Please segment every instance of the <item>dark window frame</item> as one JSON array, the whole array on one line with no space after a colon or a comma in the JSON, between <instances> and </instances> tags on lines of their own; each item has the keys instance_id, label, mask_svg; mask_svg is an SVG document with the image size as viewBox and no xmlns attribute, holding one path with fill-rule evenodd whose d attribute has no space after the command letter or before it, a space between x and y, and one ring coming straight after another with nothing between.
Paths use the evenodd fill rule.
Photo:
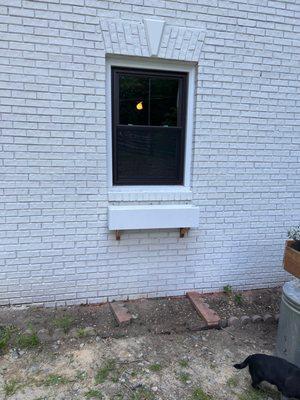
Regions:
<instances>
[{"instance_id":1,"label":"dark window frame","mask_svg":"<svg viewBox=\"0 0 300 400\"><path fill-rule=\"evenodd\" d=\"M112 103L111 107L112 113L112 149L113 185L117 186L128 185L139 185L143 186L154 185L184 185L184 180L185 148L186 144L186 126L187 112L188 72L181 72L165 70L156 70L136 68L115 67L111 67L111 71ZM129 130L141 129L148 130L154 129L169 130L180 130L179 137L179 148L177 164L177 176L173 178L165 178L155 177L151 178L147 177L137 178L138 177L122 178L118 177L117 168L117 129L123 127ZM177 126L171 126L167 127L163 126L141 125L125 125L119 124L119 76L123 74L130 74L148 77L159 77L178 78L179 82L178 122Z\"/></svg>"}]
</instances>

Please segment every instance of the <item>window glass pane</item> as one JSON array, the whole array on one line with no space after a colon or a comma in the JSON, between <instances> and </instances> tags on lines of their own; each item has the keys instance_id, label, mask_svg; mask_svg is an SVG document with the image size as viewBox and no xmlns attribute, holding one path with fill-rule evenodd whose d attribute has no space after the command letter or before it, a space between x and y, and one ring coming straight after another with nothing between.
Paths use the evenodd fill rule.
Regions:
<instances>
[{"instance_id":1,"label":"window glass pane","mask_svg":"<svg viewBox=\"0 0 300 400\"><path fill-rule=\"evenodd\" d=\"M186 73L130 69L115 67L113 71L114 86L113 109L113 182L117 185L162 185L167 184L183 184L185 129L184 125L186 106Z\"/></svg>"},{"instance_id":2,"label":"window glass pane","mask_svg":"<svg viewBox=\"0 0 300 400\"><path fill-rule=\"evenodd\" d=\"M151 183L154 179L157 183L167 181L178 182L179 154L181 135L181 130L178 128L171 129L161 128L146 127L142 128L132 128L119 127L117 130L117 173L118 181L134 179L136 181L142 180L144 184Z\"/></svg>"},{"instance_id":3,"label":"window glass pane","mask_svg":"<svg viewBox=\"0 0 300 400\"><path fill-rule=\"evenodd\" d=\"M157 126L178 126L178 107L179 85L179 79L174 79L159 77L151 77L150 82L150 125Z\"/></svg>"},{"instance_id":4,"label":"window glass pane","mask_svg":"<svg viewBox=\"0 0 300 400\"><path fill-rule=\"evenodd\" d=\"M149 78L136 75L136 76L128 74L129 75L123 74L119 76L119 123L126 125L130 124L137 125L148 125L148 110L149 88Z\"/></svg>"}]
</instances>

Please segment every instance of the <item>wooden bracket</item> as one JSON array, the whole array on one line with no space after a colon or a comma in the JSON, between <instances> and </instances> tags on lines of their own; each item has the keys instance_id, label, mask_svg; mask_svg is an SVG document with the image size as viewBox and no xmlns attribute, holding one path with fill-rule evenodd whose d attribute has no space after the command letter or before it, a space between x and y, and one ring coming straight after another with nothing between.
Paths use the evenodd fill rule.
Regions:
<instances>
[{"instance_id":1,"label":"wooden bracket","mask_svg":"<svg viewBox=\"0 0 300 400\"><path fill-rule=\"evenodd\" d=\"M190 228L180 228L180 238L184 238L187 233L188 233L189 229Z\"/></svg>"},{"instance_id":2,"label":"wooden bracket","mask_svg":"<svg viewBox=\"0 0 300 400\"><path fill-rule=\"evenodd\" d=\"M180 228L179 230L180 234L180 238L184 238L187 234L190 228ZM119 230L115 230L115 237L117 241L120 241L121 239L121 231Z\"/></svg>"}]
</instances>

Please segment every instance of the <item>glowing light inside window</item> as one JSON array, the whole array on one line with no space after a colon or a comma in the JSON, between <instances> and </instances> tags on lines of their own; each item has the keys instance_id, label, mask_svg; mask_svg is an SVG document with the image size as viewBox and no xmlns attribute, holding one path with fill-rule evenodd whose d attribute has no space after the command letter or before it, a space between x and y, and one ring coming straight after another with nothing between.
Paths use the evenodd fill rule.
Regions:
<instances>
[{"instance_id":1,"label":"glowing light inside window","mask_svg":"<svg viewBox=\"0 0 300 400\"><path fill-rule=\"evenodd\" d=\"M143 101L140 101L140 102L136 104L136 109L139 110L143 110Z\"/></svg>"}]
</instances>

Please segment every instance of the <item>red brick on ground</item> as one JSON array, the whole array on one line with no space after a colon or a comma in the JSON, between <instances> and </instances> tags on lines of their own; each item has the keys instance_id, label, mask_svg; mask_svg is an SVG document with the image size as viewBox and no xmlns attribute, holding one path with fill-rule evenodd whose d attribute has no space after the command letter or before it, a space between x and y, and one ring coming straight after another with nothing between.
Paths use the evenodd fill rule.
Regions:
<instances>
[{"instance_id":1,"label":"red brick on ground","mask_svg":"<svg viewBox=\"0 0 300 400\"><path fill-rule=\"evenodd\" d=\"M190 300L197 312L206 322L209 328L210 327L215 327L219 326L220 320L220 318L217 313L208 307L208 306L203 300L200 293L196 292L187 292L187 296Z\"/></svg>"},{"instance_id":2,"label":"red brick on ground","mask_svg":"<svg viewBox=\"0 0 300 400\"><path fill-rule=\"evenodd\" d=\"M111 302L110 305L112 311L115 317L118 324L119 325L125 325L130 323L132 319L132 316L128 310L122 302Z\"/></svg>"}]
</instances>

